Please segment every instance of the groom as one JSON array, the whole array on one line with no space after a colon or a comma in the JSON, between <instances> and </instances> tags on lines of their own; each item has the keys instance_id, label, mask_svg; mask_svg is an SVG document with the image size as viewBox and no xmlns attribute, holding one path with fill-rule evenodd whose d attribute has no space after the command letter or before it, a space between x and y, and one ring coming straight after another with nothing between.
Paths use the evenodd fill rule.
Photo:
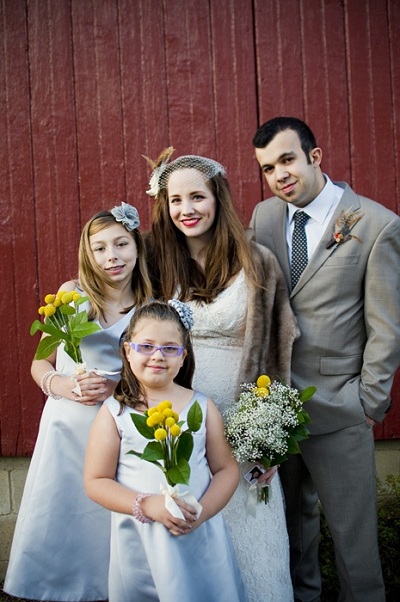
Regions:
<instances>
[{"instance_id":1,"label":"groom","mask_svg":"<svg viewBox=\"0 0 400 602\"><path fill-rule=\"evenodd\" d=\"M381 205L357 194L345 183L334 183L321 170L322 150L317 146L313 133L305 123L293 117L277 117L260 126L254 138L255 154L274 197L256 205L250 224L256 241L270 248L278 258L291 293L291 302L301 333L294 346L292 361L292 384L299 389L315 384L317 392L306 405L312 421L310 438L300 444L302 454L291 457L279 470L286 498L287 520L291 549L291 571L296 601L316 601L320 599L321 582L318 561L319 519L318 498L322 505L334 543L340 586L339 600L357 602L383 602L385 597L377 540L376 485L373 427L375 422L382 421L390 405L390 390L400 359L400 218Z\"/></svg>"}]
</instances>

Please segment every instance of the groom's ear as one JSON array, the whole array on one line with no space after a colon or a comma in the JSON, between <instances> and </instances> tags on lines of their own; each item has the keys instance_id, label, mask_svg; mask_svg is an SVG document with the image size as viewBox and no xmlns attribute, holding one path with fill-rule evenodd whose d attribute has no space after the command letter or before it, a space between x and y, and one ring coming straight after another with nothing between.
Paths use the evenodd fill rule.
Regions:
<instances>
[{"instance_id":1,"label":"groom's ear","mask_svg":"<svg viewBox=\"0 0 400 602\"><path fill-rule=\"evenodd\" d=\"M318 147L315 147L315 148L311 150L309 155L311 164L315 167L319 167L321 165L322 159L322 149Z\"/></svg>"}]
</instances>

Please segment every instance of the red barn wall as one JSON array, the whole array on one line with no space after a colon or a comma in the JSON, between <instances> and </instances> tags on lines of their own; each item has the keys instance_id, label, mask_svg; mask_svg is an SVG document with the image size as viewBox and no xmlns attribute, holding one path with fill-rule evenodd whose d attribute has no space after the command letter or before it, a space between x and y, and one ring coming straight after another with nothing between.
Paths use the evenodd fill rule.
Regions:
<instances>
[{"instance_id":1,"label":"red barn wall","mask_svg":"<svg viewBox=\"0 0 400 602\"><path fill-rule=\"evenodd\" d=\"M194 153L214 157L226 166L240 216L246 226L256 202L269 195L255 160L251 141L258 124L278 114L290 114L304 119L311 125L324 152L323 168L334 179L347 181L358 191L399 213L400 73L397 60L400 53L399 2L392 0L219 0L0 0L0 152L0 231L2 287L0 333L2 344L2 373L0 393L0 455L29 455L33 449L44 399L30 375L30 365L37 341L28 335L42 297L76 274L78 241L81 227L93 213L124 200L139 207L144 230L149 226L151 202L145 193L149 172L142 155L154 156L171 143L179 154ZM377 429L377 438L400 438L400 379L396 381L393 406L383 425Z\"/></svg>"}]
</instances>

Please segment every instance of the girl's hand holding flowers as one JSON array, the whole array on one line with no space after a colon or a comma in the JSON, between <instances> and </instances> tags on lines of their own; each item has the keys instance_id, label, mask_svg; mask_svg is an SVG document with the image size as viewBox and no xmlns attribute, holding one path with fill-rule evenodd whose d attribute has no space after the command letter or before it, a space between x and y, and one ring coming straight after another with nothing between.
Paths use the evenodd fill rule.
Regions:
<instances>
[{"instance_id":1,"label":"girl's hand holding flowers","mask_svg":"<svg viewBox=\"0 0 400 602\"><path fill-rule=\"evenodd\" d=\"M53 394L69 400L81 403L83 405L96 405L102 402L113 394L116 384L115 382L93 372L85 372L73 377L70 377L59 374L55 375L51 383L51 389ZM81 390L81 396L77 395L75 391L78 382Z\"/></svg>"},{"instance_id":2,"label":"girl's hand holding flowers","mask_svg":"<svg viewBox=\"0 0 400 602\"><path fill-rule=\"evenodd\" d=\"M178 506L184 517L184 520L173 515L165 508L165 497L162 495L152 495L141 501L142 510L147 517L154 521L160 522L169 530L172 535L184 535L191 531L196 520L196 512L194 508L177 497L173 499Z\"/></svg>"},{"instance_id":3,"label":"girl's hand holding flowers","mask_svg":"<svg viewBox=\"0 0 400 602\"><path fill-rule=\"evenodd\" d=\"M93 372L86 372L68 380L70 380L74 389L78 382L81 392L80 396L75 393L72 393L74 400L84 405L96 405L103 402L104 400L113 395L116 384L116 382L106 378Z\"/></svg>"}]
</instances>

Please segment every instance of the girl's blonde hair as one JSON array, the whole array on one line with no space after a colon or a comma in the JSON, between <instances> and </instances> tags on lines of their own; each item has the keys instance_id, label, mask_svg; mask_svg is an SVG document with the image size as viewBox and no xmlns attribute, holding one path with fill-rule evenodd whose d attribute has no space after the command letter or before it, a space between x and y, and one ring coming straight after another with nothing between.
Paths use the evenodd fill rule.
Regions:
<instances>
[{"instance_id":1,"label":"girl's blonde hair","mask_svg":"<svg viewBox=\"0 0 400 602\"><path fill-rule=\"evenodd\" d=\"M103 311L106 286L118 287L99 267L94 258L90 243L90 237L107 228L118 223L110 211L102 211L93 216L85 225L81 234L78 257L79 263L79 277L80 285L91 301L91 308L89 312L89 319L98 319L101 315L104 319ZM151 284L147 269L145 248L142 236L138 230L134 228L131 232L127 230L127 235L131 235L137 247L137 261L132 274L131 289L134 294L135 301L133 305L125 309L125 314L134 306L139 306L149 301L152 293Z\"/></svg>"}]
</instances>

